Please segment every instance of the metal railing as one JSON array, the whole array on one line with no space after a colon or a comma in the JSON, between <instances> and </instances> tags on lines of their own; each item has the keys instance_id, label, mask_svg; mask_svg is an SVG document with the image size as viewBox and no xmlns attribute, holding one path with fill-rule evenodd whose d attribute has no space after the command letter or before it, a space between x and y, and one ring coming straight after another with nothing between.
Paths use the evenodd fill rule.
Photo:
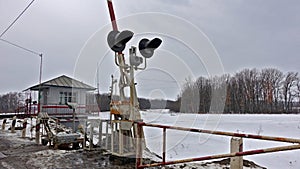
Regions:
<instances>
[{"instance_id":1,"label":"metal railing","mask_svg":"<svg viewBox=\"0 0 300 169\"><path fill-rule=\"evenodd\" d=\"M194 128L190 128L171 126L152 124L141 122L137 122L137 127L138 125L137 132L138 135L137 139L136 162L136 169L142 169L148 167L162 166L167 165L183 163L191 162L208 160L224 158L242 156L259 154L276 152L281 151L286 151L291 150L300 149L300 139L290 138L279 137L265 136L249 134L245 134L230 132L217 131L211 130L207 130ZM192 158L185 159L172 161L166 161L166 133L167 129L178 130L197 133L203 133L222 136L227 136L254 139L272 141L282 142L289 143L296 143L295 145L283 146L268 148L262 149L258 149L246 151L238 152L223 154L218 154L207 156ZM142 141L143 135L142 137L143 126L151 127L162 128L163 135L162 140L163 138L162 155L162 162L158 162L150 164L143 164L142 160L143 154Z\"/></svg>"}]
</instances>

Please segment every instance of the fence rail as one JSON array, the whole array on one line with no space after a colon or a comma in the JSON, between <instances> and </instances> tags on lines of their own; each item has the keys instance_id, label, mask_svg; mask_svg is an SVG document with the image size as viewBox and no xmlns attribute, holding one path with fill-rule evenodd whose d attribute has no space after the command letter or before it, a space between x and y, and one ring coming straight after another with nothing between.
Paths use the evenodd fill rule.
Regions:
<instances>
[{"instance_id":1,"label":"fence rail","mask_svg":"<svg viewBox=\"0 0 300 169\"><path fill-rule=\"evenodd\" d=\"M151 167L158 166L174 164L190 162L200 161L216 159L232 157L251 155L276 152L300 149L300 139L290 138L279 137L265 136L249 134L245 134L230 132L217 131L200 129L171 126L162 125L156 124L152 124L141 122L137 122L138 130L137 132L138 136L137 143L136 166L137 169L142 169L147 167ZM166 161L166 129L178 130L190 132L202 133L223 136L227 136L243 138L271 141L290 143L294 143L294 145L275 147L263 149L259 149L239 152L224 154L219 154L213 155L194 158L185 159L172 161ZM142 145L141 141L143 128L145 126L150 127L163 128L163 143L162 162L155 163L149 164L142 164L142 158L143 154Z\"/></svg>"}]
</instances>

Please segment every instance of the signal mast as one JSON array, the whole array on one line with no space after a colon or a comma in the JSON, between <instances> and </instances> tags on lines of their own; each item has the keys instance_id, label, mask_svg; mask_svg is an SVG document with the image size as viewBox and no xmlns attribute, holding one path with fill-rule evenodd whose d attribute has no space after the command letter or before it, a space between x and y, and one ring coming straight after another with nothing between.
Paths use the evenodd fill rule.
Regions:
<instances>
[{"instance_id":1,"label":"signal mast","mask_svg":"<svg viewBox=\"0 0 300 169\"><path fill-rule=\"evenodd\" d=\"M113 30L108 33L107 40L108 44L115 54L115 63L119 68L120 76L118 81L119 95L117 96L114 95L114 87L117 82L112 75L111 90L110 117L112 130L111 137L111 153L117 156L124 157L135 156L136 152L136 148L135 144L137 136L137 127L134 121L142 121L141 116L139 110L139 103L138 101L134 78L134 72L138 70L145 70L147 66L147 59L152 57L154 53L154 50L158 48L161 44L162 40L158 38L155 38L151 40L144 38L139 42L138 48L140 53L143 57L137 56L137 48L133 46L129 49L129 64L125 62L125 57L123 53L127 42L130 41L134 34L133 32L128 30L120 31L118 29L114 12L113 5L111 0L107 0L109 12ZM125 91L126 87L130 89L130 93L129 97L125 95ZM144 63L143 67L139 66ZM145 141L143 146L145 148Z\"/></svg>"}]
</instances>

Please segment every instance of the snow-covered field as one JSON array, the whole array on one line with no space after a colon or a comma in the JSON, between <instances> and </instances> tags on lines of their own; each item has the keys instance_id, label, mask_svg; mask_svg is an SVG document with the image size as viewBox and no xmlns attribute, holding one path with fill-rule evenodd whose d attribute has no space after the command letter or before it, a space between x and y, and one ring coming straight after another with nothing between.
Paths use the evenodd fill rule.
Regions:
<instances>
[{"instance_id":1,"label":"snow-covered field","mask_svg":"<svg viewBox=\"0 0 300 169\"><path fill-rule=\"evenodd\" d=\"M207 114L203 115L187 114L176 114L168 113L164 110L162 111L142 112L142 117L145 122L159 124L197 128L212 129L220 131L226 131L270 136L285 137L300 138L300 115L234 115ZM204 156L220 153L230 153L230 137L218 136L170 130L167 133L167 160L173 160ZM249 156L243 158L252 161L261 166L273 169L296 169L300 168L300 150L295 150L291 151L279 152L274 153ZM162 152L162 129L147 127L144 129L148 149L160 155ZM244 150L249 150L265 148L276 146L289 145L289 144L277 142L248 139L244 139Z\"/></svg>"},{"instance_id":2,"label":"snow-covered field","mask_svg":"<svg viewBox=\"0 0 300 169\"><path fill-rule=\"evenodd\" d=\"M233 115L225 114L203 114L199 115L191 114L181 114L169 113L168 110L152 110L150 111L142 111L141 114L144 122L158 124L196 128L243 133L272 136L283 137L300 138L300 115L241 115L237 114ZM167 130L167 160L174 160L218 154L229 153L230 151L230 137L210 135L172 130ZM243 158L252 161L261 166L271 169L300 169L300 150L292 150L294 151L289 151L249 156ZM162 129L148 127L144 128L145 133L147 148L151 151L161 156L162 152ZM249 150L273 147L278 146L289 145L289 144L277 142L248 139L243 139L244 150ZM101 119L105 118L105 119L109 118L108 112L102 113L101 111L100 115ZM30 127L27 127L27 137L34 136L35 133L30 133ZM100 117L98 116L91 116L90 119L97 119ZM30 126L31 121L29 120L28 122ZM8 129L10 124L6 125ZM2 119L0 122L2 125ZM33 121L34 126L35 121Z\"/></svg>"}]
</instances>

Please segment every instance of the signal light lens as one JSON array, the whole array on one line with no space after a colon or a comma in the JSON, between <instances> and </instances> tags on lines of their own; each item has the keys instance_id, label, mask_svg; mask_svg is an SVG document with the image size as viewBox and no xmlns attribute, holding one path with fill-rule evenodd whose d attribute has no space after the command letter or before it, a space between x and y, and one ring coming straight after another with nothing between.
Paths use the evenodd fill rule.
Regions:
<instances>
[{"instance_id":1,"label":"signal light lens","mask_svg":"<svg viewBox=\"0 0 300 169\"><path fill-rule=\"evenodd\" d=\"M121 52L125 49L126 45L127 42L133 37L134 33L128 30L123 31L121 32L113 30L113 31L110 32L107 37L107 41L110 48L115 52Z\"/></svg>"},{"instance_id":2,"label":"signal light lens","mask_svg":"<svg viewBox=\"0 0 300 169\"><path fill-rule=\"evenodd\" d=\"M161 45L162 41L161 39L157 38L155 38L151 40L145 38L143 39L139 42L139 50L143 57L148 58L152 57L153 54L155 49L156 49Z\"/></svg>"}]
</instances>

